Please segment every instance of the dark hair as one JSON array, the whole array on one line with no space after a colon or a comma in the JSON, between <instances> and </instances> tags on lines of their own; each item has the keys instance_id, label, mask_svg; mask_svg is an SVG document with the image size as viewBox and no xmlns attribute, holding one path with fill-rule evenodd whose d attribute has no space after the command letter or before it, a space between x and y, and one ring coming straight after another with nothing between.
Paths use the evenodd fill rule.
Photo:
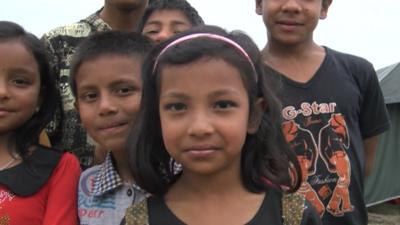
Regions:
<instances>
[{"instance_id":1,"label":"dark hair","mask_svg":"<svg viewBox=\"0 0 400 225\"><path fill-rule=\"evenodd\" d=\"M48 58L46 54L44 45L37 37L30 33L25 31L21 26L15 23L7 21L0 21L0 43L3 43L13 41L19 41L33 56L39 68L40 80L40 109L32 117L16 130L10 140L10 146L14 146L17 153L24 159L28 156L28 151L30 146L38 144L39 136L41 132L52 119L56 108L60 103L60 99L55 82L55 78L50 69Z\"/></svg>"},{"instance_id":2,"label":"dark hair","mask_svg":"<svg viewBox=\"0 0 400 225\"><path fill-rule=\"evenodd\" d=\"M142 18L141 22L139 24L138 29L141 33L142 32L146 23L149 18L155 11L166 10L180 10L187 18L190 22L192 26L193 27L201 25L205 25L203 20L198 13L196 9L191 6L190 3L185 0L156 0L149 4L149 5L146 9Z\"/></svg>"},{"instance_id":3,"label":"dark hair","mask_svg":"<svg viewBox=\"0 0 400 225\"><path fill-rule=\"evenodd\" d=\"M289 172L290 165L294 165L296 175L300 175L300 168L295 155L290 149L283 135L281 128L281 122L280 105L266 82L266 76L263 71L263 66L259 50L250 37L238 31L229 33L219 27L211 26L201 26L178 34L166 42L155 46L146 58L142 70L143 82L142 99L137 121L128 139L128 147L129 158L135 180L144 190L156 195L161 195L167 191L169 187L179 176L174 170L173 161L168 154L163 143L159 112L159 76L164 67L171 65L184 65L204 58L221 59L237 69L240 73L249 96L250 111L249 122L256 120L262 120L258 130L255 134L248 134L242 150L241 165L241 175L243 183L249 191L256 192L266 190L267 185L265 180L269 180L277 186L282 185L289 186L293 192L300 186L300 180L292 181ZM207 33L216 34L227 38L239 44L248 54L252 63L236 48L224 41L201 37L181 42L169 48L158 59L156 67L153 71L156 58L165 47L176 39L195 33ZM260 98L264 98L267 107L261 110L256 105L256 101Z\"/></svg>"},{"instance_id":4,"label":"dark hair","mask_svg":"<svg viewBox=\"0 0 400 225\"><path fill-rule=\"evenodd\" d=\"M71 64L70 77L70 85L73 93L76 97L77 92L76 87L76 81L75 83L76 74L82 64L86 62L97 58L102 56L109 55L114 55L130 57L137 57L140 59L144 58L151 48L151 40L139 33L134 32L116 31L108 31L104 32L100 32L90 36L81 42L73 56Z\"/></svg>"}]
</instances>

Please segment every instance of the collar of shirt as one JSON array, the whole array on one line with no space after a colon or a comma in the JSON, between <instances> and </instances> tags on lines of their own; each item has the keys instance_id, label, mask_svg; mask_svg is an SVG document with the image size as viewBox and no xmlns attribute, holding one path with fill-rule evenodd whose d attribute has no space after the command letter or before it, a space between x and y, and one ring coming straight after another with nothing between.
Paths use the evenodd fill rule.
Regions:
<instances>
[{"instance_id":1,"label":"collar of shirt","mask_svg":"<svg viewBox=\"0 0 400 225\"><path fill-rule=\"evenodd\" d=\"M30 196L38 192L49 179L51 175L56 168L62 156L63 152L52 150L54 149L49 149L43 146L37 146L31 155L30 155L21 163L17 165L7 169L0 171L0 185L6 186L10 191L19 196Z\"/></svg>"},{"instance_id":2,"label":"collar of shirt","mask_svg":"<svg viewBox=\"0 0 400 225\"><path fill-rule=\"evenodd\" d=\"M93 186L93 195L97 197L99 197L107 193L115 190L124 185L124 183L120 177L114 166L114 162L111 152L108 152L105 161L100 165L100 169L99 171L95 176ZM145 193L145 191L135 184L131 184L132 188L137 191L141 193Z\"/></svg>"},{"instance_id":3,"label":"collar of shirt","mask_svg":"<svg viewBox=\"0 0 400 225\"><path fill-rule=\"evenodd\" d=\"M96 196L100 196L106 193L116 189L124 184L123 183L123 182L115 168L114 168L112 156L110 152L108 152L105 161L102 163L99 171L96 175L94 179L93 190L93 195Z\"/></svg>"}]
</instances>

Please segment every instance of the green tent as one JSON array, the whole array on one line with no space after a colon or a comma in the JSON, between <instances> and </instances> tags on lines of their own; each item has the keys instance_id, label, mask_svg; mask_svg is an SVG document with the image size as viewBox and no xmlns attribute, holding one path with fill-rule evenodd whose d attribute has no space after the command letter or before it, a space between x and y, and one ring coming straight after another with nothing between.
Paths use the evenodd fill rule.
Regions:
<instances>
[{"instance_id":1,"label":"green tent","mask_svg":"<svg viewBox=\"0 0 400 225\"><path fill-rule=\"evenodd\" d=\"M366 179L365 198L368 207L383 202L400 197L400 114L400 62L378 70L377 73L380 84L391 121L391 126L390 130L380 136L377 153L374 164L374 168L372 172Z\"/></svg>"}]
</instances>

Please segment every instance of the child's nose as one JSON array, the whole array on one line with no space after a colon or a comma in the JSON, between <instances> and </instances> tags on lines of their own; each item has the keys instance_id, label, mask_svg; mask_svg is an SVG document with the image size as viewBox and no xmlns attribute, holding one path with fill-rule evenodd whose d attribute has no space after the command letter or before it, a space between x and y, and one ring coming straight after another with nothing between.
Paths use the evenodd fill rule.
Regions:
<instances>
[{"instance_id":1,"label":"child's nose","mask_svg":"<svg viewBox=\"0 0 400 225\"><path fill-rule=\"evenodd\" d=\"M9 97L9 93L6 82L4 81L0 81L0 98L1 100L6 99L10 98Z\"/></svg>"},{"instance_id":2,"label":"child's nose","mask_svg":"<svg viewBox=\"0 0 400 225\"><path fill-rule=\"evenodd\" d=\"M197 113L196 115L191 118L189 127L188 131L189 135L193 136L198 137L206 136L214 132L214 128L213 126L212 119L205 113Z\"/></svg>"},{"instance_id":3,"label":"child's nose","mask_svg":"<svg viewBox=\"0 0 400 225\"><path fill-rule=\"evenodd\" d=\"M162 30L158 33L158 34L156 38L156 42L160 42L165 40L168 39L171 35L172 37L172 31L171 33L168 29L164 29Z\"/></svg>"},{"instance_id":4,"label":"child's nose","mask_svg":"<svg viewBox=\"0 0 400 225\"><path fill-rule=\"evenodd\" d=\"M299 0L286 0L282 7L282 8L284 11L297 12L301 10L301 2L300 4Z\"/></svg>"},{"instance_id":5,"label":"child's nose","mask_svg":"<svg viewBox=\"0 0 400 225\"><path fill-rule=\"evenodd\" d=\"M106 115L114 114L119 111L118 110L117 104L113 100L112 98L106 95L102 95L101 98L99 106L99 114L103 116Z\"/></svg>"}]
</instances>

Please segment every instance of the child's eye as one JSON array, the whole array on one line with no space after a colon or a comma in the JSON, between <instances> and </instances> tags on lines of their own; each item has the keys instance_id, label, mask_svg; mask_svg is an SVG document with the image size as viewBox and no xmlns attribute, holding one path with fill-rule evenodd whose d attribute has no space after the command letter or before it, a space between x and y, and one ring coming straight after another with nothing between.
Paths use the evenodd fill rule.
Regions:
<instances>
[{"instance_id":1,"label":"child's eye","mask_svg":"<svg viewBox=\"0 0 400 225\"><path fill-rule=\"evenodd\" d=\"M236 105L233 101L225 100L220 100L222 101L218 101L214 104L214 108L219 109L227 109L233 107L237 106Z\"/></svg>"},{"instance_id":2,"label":"child's eye","mask_svg":"<svg viewBox=\"0 0 400 225\"><path fill-rule=\"evenodd\" d=\"M31 82L29 80L21 78L16 78L12 80L12 82L15 86L22 87L29 85Z\"/></svg>"},{"instance_id":3,"label":"child's eye","mask_svg":"<svg viewBox=\"0 0 400 225\"><path fill-rule=\"evenodd\" d=\"M173 111L175 112L182 111L186 109L187 109L186 105L182 103L172 103L165 105L165 107L164 108L169 111Z\"/></svg>"},{"instance_id":4,"label":"child's eye","mask_svg":"<svg viewBox=\"0 0 400 225\"><path fill-rule=\"evenodd\" d=\"M117 94L122 95L129 95L135 91L135 88L133 87L121 87L116 90Z\"/></svg>"},{"instance_id":5,"label":"child's eye","mask_svg":"<svg viewBox=\"0 0 400 225\"><path fill-rule=\"evenodd\" d=\"M183 29L177 29L173 31L174 34L178 34L184 31Z\"/></svg>"},{"instance_id":6,"label":"child's eye","mask_svg":"<svg viewBox=\"0 0 400 225\"><path fill-rule=\"evenodd\" d=\"M146 30L144 34L147 35L155 35L159 33L159 30L147 30L147 32Z\"/></svg>"},{"instance_id":7,"label":"child's eye","mask_svg":"<svg viewBox=\"0 0 400 225\"><path fill-rule=\"evenodd\" d=\"M80 97L81 100L87 102L91 102L95 101L98 95L96 93L92 92L86 92L88 93L83 93Z\"/></svg>"}]
</instances>

